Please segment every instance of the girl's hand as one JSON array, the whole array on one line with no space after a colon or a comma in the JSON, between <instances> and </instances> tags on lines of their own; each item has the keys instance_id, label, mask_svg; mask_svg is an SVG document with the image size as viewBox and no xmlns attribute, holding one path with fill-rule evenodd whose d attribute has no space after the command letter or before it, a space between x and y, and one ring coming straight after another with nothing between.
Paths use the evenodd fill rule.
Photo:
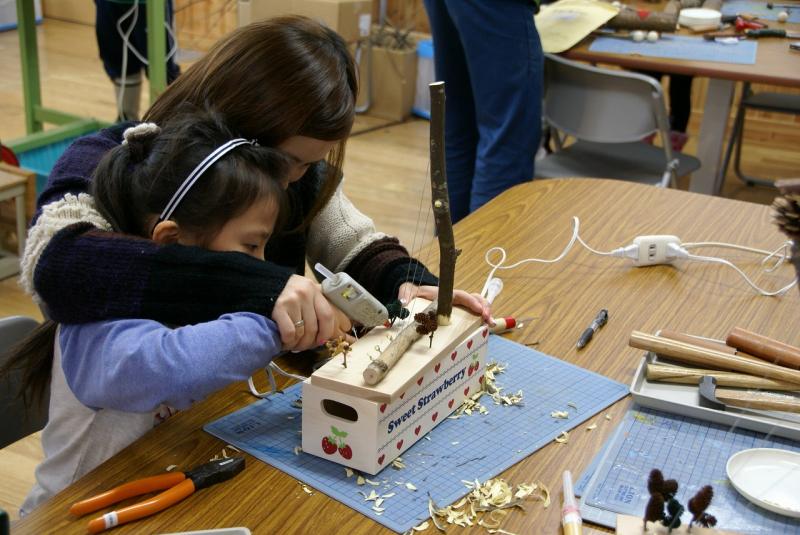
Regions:
<instances>
[{"instance_id":1,"label":"girl's hand","mask_svg":"<svg viewBox=\"0 0 800 535\"><path fill-rule=\"evenodd\" d=\"M491 323L491 306L486 299L477 294L471 294L464 291L456 289L453 293L453 305L459 305L481 316L486 323ZM436 299L438 295L438 287L430 286L417 286L412 283L408 282L401 285L398 292L398 296L401 302L407 303L413 298L418 296L430 300Z\"/></svg>"},{"instance_id":2,"label":"girl's hand","mask_svg":"<svg viewBox=\"0 0 800 535\"><path fill-rule=\"evenodd\" d=\"M276 323L280 332L284 349L298 351L310 349L320 345L330 338L344 334L350 330L351 322L342 312L332 305L322 293L320 285L304 276L292 275L277 300L273 309L272 318Z\"/></svg>"}]
</instances>

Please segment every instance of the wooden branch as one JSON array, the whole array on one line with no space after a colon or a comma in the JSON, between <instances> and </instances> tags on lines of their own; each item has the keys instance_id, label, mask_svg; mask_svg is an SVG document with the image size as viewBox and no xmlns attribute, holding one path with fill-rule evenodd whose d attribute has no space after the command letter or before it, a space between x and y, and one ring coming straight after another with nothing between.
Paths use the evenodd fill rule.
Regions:
<instances>
[{"instance_id":1,"label":"wooden branch","mask_svg":"<svg viewBox=\"0 0 800 535\"><path fill-rule=\"evenodd\" d=\"M737 371L752 375L794 383L800 385L800 371L787 368L765 362L760 362L725 353L659 337L638 331L633 331L628 342L630 346L668 356L673 359L683 362L703 366L708 366L728 371Z\"/></svg>"},{"instance_id":2,"label":"wooden branch","mask_svg":"<svg viewBox=\"0 0 800 535\"><path fill-rule=\"evenodd\" d=\"M434 82L429 85L431 101L430 140L431 182L433 212L440 250L439 287L437 317L438 325L449 325L452 311L452 300L453 296L455 264L458 253L456 249L449 206L449 200L446 177L444 121L445 123L445 91L444 82Z\"/></svg>"},{"instance_id":3,"label":"wooden branch","mask_svg":"<svg viewBox=\"0 0 800 535\"><path fill-rule=\"evenodd\" d=\"M643 16L641 11L628 8L623 8L618 14L607 22L606 26L613 29L636 30L653 30L661 32L673 32L676 30L678 17L677 13L670 13L650 12Z\"/></svg>"},{"instance_id":4,"label":"wooden branch","mask_svg":"<svg viewBox=\"0 0 800 535\"><path fill-rule=\"evenodd\" d=\"M800 385L782 381L767 379L746 374L707 369L692 368L662 364L646 364L646 376L649 381L657 381L680 384L699 384L703 376L710 376L715 378L718 386L758 389L789 391L800 391Z\"/></svg>"},{"instance_id":5,"label":"wooden branch","mask_svg":"<svg viewBox=\"0 0 800 535\"><path fill-rule=\"evenodd\" d=\"M403 355L412 344L422 336L416 329L417 323L411 320L398 334L381 353L379 357L371 361L363 373L363 377L366 384L372 386L378 384ZM434 301L422 312L427 314L430 311L436 310L437 302Z\"/></svg>"}]
</instances>

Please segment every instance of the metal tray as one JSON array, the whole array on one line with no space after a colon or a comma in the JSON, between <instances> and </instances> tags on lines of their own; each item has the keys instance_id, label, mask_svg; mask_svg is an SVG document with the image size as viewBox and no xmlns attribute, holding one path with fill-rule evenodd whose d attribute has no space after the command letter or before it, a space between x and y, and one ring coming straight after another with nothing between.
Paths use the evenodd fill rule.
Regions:
<instances>
[{"instance_id":1,"label":"metal tray","mask_svg":"<svg viewBox=\"0 0 800 535\"><path fill-rule=\"evenodd\" d=\"M729 407L722 411L702 406L697 385L651 382L646 379L646 364L660 362L673 364L669 361L661 358L649 351L640 362L631 384L630 391L635 402L643 406L700 419L724 425L741 428L800 441L800 417L797 423L780 419L754 414L745 409Z\"/></svg>"}]
</instances>

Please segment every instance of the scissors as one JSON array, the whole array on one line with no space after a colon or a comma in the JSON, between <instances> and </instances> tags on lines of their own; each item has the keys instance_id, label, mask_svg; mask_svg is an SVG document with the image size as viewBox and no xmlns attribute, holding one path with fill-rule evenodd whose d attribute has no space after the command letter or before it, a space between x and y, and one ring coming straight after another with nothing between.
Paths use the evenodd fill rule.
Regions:
<instances>
[{"instance_id":1,"label":"scissors","mask_svg":"<svg viewBox=\"0 0 800 535\"><path fill-rule=\"evenodd\" d=\"M106 507L131 497L161 490L165 491L153 497L127 507L107 513L90 521L88 525L89 533L96 534L111 528L152 515L186 498L198 490L232 478L243 470L245 465L245 457L232 457L207 463L186 472L170 472L129 482L98 495L76 503L70 509L70 513L79 517Z\"/></svg>"}]
</instances>

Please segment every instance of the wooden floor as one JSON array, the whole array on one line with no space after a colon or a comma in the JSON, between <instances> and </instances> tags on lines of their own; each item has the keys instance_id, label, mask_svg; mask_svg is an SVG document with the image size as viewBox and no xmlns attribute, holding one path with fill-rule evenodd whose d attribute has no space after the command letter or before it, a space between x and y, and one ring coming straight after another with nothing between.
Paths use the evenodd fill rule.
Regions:
<instances>
[{"instance_id":1,"label":"wooden floor","mask_svg":"<svg viewBox=\"0 0 800 535\"><path fill-rule=\"evenodd\" d=\"M365 131L352 137L348 144L345 166L345 189L358 208L374 219L380 230L399 237L406 246L415 251L432 238L432 221L428 215L428 123L419 119L384 127L386 121L360 116L354 132ZM43 96L45 105L111 121L115 115L112 89L99 61L93 27L47 20L38 29ZM748 123L744 156L744 168L754 174L773 177L800 176L800 141L797 118L763 114ZM42 455L37 434L0 451L0 506L16 518L18 507L33 482L33 472ZM24 128L17 34L12 31L0 34L0 138L7 140L24 135ZM0 280L0 317L19 314L41 318L38 308L18 287L14 279ZM751 202L770 203L775 194L771 188L747 187L729 175L723 192L726 196ZM693 114L689 129L690 141L685 150L694 154L698 129L702 115L702 98L705 86L703 80L696 84L693 96ZM656 234L669 230L654 223L651 233ZM592 244L602 249L615 247L621 244Z\"/></svg>"}]
</instances>

